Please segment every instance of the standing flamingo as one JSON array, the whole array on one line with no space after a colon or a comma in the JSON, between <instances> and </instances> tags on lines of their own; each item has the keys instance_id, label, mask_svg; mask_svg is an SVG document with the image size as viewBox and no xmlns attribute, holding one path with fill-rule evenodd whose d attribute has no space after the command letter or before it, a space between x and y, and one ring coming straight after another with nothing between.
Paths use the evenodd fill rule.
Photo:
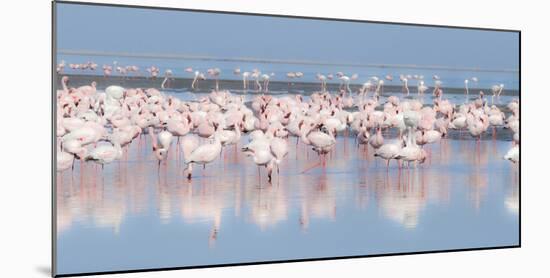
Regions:
<instances>
[{"instance_id":1,"label":"standing flamingo","mask_svg":"<svg viewBox=\"0 0 550 278\"><path fill-rule=\"evenodd\" d=\"M375 154L374 155L375 157L379 157L386 160L387 170L389 170L389 164L391 159L397 159L399 153L402 147L404 142L400 140L399 142L386 143L376 150Z\"/></svg>"},{"instance_id":2,"label":"standing flamingo","mask_svg":"<svg viewBox=\"0 0 550 278\"><path fill-rule=\"evenodd\" d=\"M215 79L215 90L218 91L219 91L219 78L221 71L219 68L210 68L212 69L208 69L207 72L209 75Z\"/></svg>"},{"instance_id":3,"label":"standing flamingo","mask_svg":"<svg viewBox=\"0 0 550 278\"><path fill-rule=\"evenodd\" d=\"M101 165L103 170L105 164L108 164L122 157L122 149L120 145L116 142L112 143L112 145L102 145L95 148L91 150L84 160L89 161L93 161Z\"/></svg>"},{"instance_id":4,"label":"standing flamingo","mask_svg":"<svg viewBox=\"0 0 550 278\"><path fill-rule=\"evenodd\" d=\"M324 92L326 91L326 80L327 80L326 76L321 74L317 73L316 78L320 81L321 85L321 91Z\"/></svg>"},{"instance_id":5,"label":"standing flamingo","mask_svg":"<svg viewBox=\"0 0 550 278\"><path fill-rule=\"evenodd\" d=\"M403 92L407 94L405 95L408 96L410 91L409 92L408 83L408 78L401 76L400 78L403 84Z\"/></svg>"},{"instance_id":6,"label":"standing flamingo","mask_svg":"<svg viewBox=\"0 0 550 278\"><path fill-rule=\"evenodd\" d=\"M468 88L469 81L470 80L466 79L464 81L465 90L466 100L467 103L469 96L469 86Z\"/></svg>"},{"instance_id":7,"label":"standing flamingo","mask_svg":"<svg viewBox=\"0 0 550 278\"><path fill-rule=\"evenodd\" d=\"M270 73L272 74L263 74L262 73L261 78L263 81L264 91L267 93L269 91L268 87L269 85L270 77L274 75L274 73Z\"/></svg>"},{"instance_id":8,"label":"standing flamingo","mask_svg":"<svg viewBox=\"0 0 550 278\"><path fill-rule=\"evenodd\" d=\"M195 150L188 150L189 154L185 158L185 162L187 166L186 170L188 174L187 173L187 178L190 179L192 178L192 164L202 164L204 169L207 163L208 164L214 161L221 154L222 146L218 133L214 133L213 138L214 136L214 142L198 146Z\"/></svg>"},{"instance_id":9,"label":"standing flamingo","mask_svg":"<svg viewBox=\"0 0 550 278\"><path fill-rule=\"evenodd\" d=\"M275 161L275 159L268 145L262 144L258 144L254 145L250 144L242 148L242 150L247 156L252 157L254 162L258 167L258 174L260 170L259 166L263 166L267 169L268 173L268 181L271 182L272 178L273 165Z\"/></svg>"},{"instance_id":10,"label":"standing flamingo","mask_svg":"<svg viewBox=\"0 0 550 278\"><path fill-rule=\"evenodd\" d=\"M250 75L250 74L251 73L246 71L242 73L243 83L243 88L245 91L248 87L248 79Z\"/></svg>"},{"instance_id":11,"label":"standing flamingo","mask_svg":"<svg viewBox=\"0 0 550 278\"><path fill-rule=\"evenodd\" d=\"M165 77L161 84L161 88L164 89L166 88L166 83L172 78L173 74L172 70L168 69L165 72Z\"/></svg>"},{"instance_id":12,"label":"standing flamingo","mask_svg":"<svg viewBox=\"0 0 550 278\"><path fill-rule=\"evenodd\" d=\"M194 78L191 85L192 89L196 89L200 88L198 86L199 80L204 80L206 79L203 73L199 72L200 71L195 71L194 74Z\"/></svg>"}]
</instances>

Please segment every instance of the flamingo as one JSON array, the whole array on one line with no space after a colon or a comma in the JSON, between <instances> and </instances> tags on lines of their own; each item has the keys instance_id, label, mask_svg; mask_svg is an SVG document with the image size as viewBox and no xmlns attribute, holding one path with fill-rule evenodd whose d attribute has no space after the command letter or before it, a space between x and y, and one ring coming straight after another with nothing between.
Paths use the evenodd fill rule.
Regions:
<instances>
[{"instance_id":1,"label":"flamingo","mask_svg":"<svg viewBox=\"0 0 550 278\"><path fill-rule=\"evenodd\" d=\"M380 79L379 81L378 79L378 85L375 91L376 95L378 96L383 93L383 90L384 80Z\"/></svg>"},{"instance_id":2,"label":"flamingo","mask_svg":"<svg viewBox=\"0 0 550 278\"><path fill-rule=\"evenodd\" d=\"M376 129L376 134L369 139L369 144L375 149L377 149L381 147L384 143L384 139L382 135L381 129L382 128L378 127Z\"/></svg>"},{"instance_id":3,"label":"flamingo","mask_svg":"<svg viewBox=\"0 0 550 278\"><path fill-rule=\"evenodd\" d=\"M62 139L64 143L70 140L76 140L83 146L96 142L103 136L98 131L98 130L88 125L84 124L84 125L78 128L71 131L63 136Z\"/></svg>"},{"instance_id":4,"label":"flamingo","mask_svg":"<svg viewBox=\"0 0 550 278\"><path fill-rule=\"evenodd\" d=\"M259 145L261 144L254 145L250 144L242 148L242 150L247 156L252 157L254 162L258 167L258 173L260 170L259 166L263 166L267 169L268 181L271 182L272 178L272 173L275 159L269 147L270 146Z\"/></svg>"},{"instance_id":5,"label":"flamingo","mask_svg":"<svg viewBox=\"0 0 550 278\"><path fill-rule=\"evenodd\" d=\"M218 131L218 133L222 146L236 145L240 140L241 136L241 132L242 124L236 125L235 123L233 126L233 130L227 130L223 129Z\"/></svg>"},{"instance_id":6,"label":"flamingo","mask_svg":"<svg viewBox=\"0 0 550 278\"><path fill-rule=\"evenodd\" d=\"M351 79L347 76L344 75L339 78L341 81L340 87L344 89L344 93L345 92L349 91L351 94L351 90L349 86L350 80Z\"/></svg>"},{"instance_id":7,"label":"flamingo","mask_svg":"<svg viewBox=\"0 0 550 278\"><path fill-rule=\"evenodd\" d=\"M84 160L88 161L92 161L101 164L103 170L105 164L108 164L122 157L122 149L119 143L111 142L111 145L102 145L95 148L91 150Z\"/></svg>"},{"instance_id":8,"label":"flamingo","mask_svg":"<svg viewBox=\"0 0 550 278\"><path fill-rule=\"evenodd\" d=\"M114 100L119 100L123 98L124 96L125 89L123 87L114 85L113 85L106 87L105 92L106 96Z\"/></svg>"},{"instance_id":9,"label":"flamingo","mask_svg":"<svg viewBox=\"0 0 550 278\"><path fill-rule=\"evenodd\" d=\"M308 132L303 132L301 139L305 144L313 146L313 149L318 155L323 157L322 161L322 165L325 166L326 164L326 154L331 151L335 144L336 140L333 134L333 130L327 130L321 125L316 125L327 132L318 131L314 131L311 127Z\"/></svg>"},{"instance_id":10,"label":"flamingo","mask_svg":"<svg viewBox=\"0 0 550 278\"><path fill-rule=\"evenodd\" d=\"M104 77L110 76L112 73L112 66L108 65L103 65L103 71Z\"/></svg>"},{"instance_id":11,"label":"flamingo","mask_svg":"<svg viewBox=\"0 0 550 278\"><path fill-rule=\"evenodd\" d=\"M402 77L401 80L403 83L403 91L408 97L410 90L409 92L408 83L408 79L406 77Z\"/></svg>"},{"instance_id":12,"label":"flamingo","mask_svg":"<svg viewBox=\"0 0 550 278\"><path fill-rule=\"evenodd\" d=\"M270 77L274 75L274 73L270 73L272 74L263 74L262 73L261 78L263 81L264 91L267 93L269 91L268 87L269 85Z\"/></svg>"},{"instance_id":13,"label":"flamingo","mask_svg":"<svg viewBox=\"0 0 550 278\"><path fill-rule=\"evenodd\" d=\"M56 160L56 170L57 172L61 172L69 168L73 167L74 159L74 155L70 154L70 153L59 150L58 149Z\"/></svg>"},{"instance_id":14,"label":"flamingo","mask_svg":"<svg viewBox=\"0 0 550 278\"><path fill-rule=\"evenodd\" d=\"M327 77L324 75L318 73L316 76L316 78L320 81L321 85L321 91L324 92L326 91L326 83Z\"/></svg>"},{"instance_id":15,"label":"flamingo","mask_svg":"<svg viewBox=\"0 0 550 278\"><path fill-rule=\"evenodd\" d=\"M242 73L243 83L243 89L246 90L248 86L248 79L250 75L250 72L246 72L248 71Z\"/></svg>"},{"instance_id":16,"label":"flamingo","mask_svg":"<svg viewBox=\"0 0 550 278\"><path fill-rule=\"evenodd\" d=\"M469 80L467 79L465 79L464 82L465 89L466 101L468 101L469 93L469 86L468 88Z\"/></svg>"},{"instance_id":17,"label":"flamingo","mask_svg":"<svg viewBox=\"0 0 550 278\"><path fill-rule=\"evenodd\" d=\"M62 61L58 64L57 64L56 68L56 72L59 74L63 73L64 69L66 64L64 60L60 60Z\"/></svg>"},{"instance_id":18,"label":"flamingo","mask_svg":"<svg viewBox=\"0 0 550 278\"><path fill-rule=\"evenodd\" d=\"M185 157L185 162L187 166L186 169L187 173L187 178L190 179L192 178L192 164L202 164L204 169L207 163L208 164L212 162L221 154L222 146L218 133L215 133L212 135L214 140L212 143L201 145L197 147L193 150L189 149L186 151L190 154Z\"/></svg>"},{"instance_id":19,"label":"flamingo","mask_svg":"<svg viewBox=\"0 0 550 278\"><path fill-rule=\"evenodd\" d=\"M427 92L428 88L429 87L425 86L424 81L420 80L418 86L418 93L419 95L423 95L426 90Z\"/></svg>"},{"instance_id":20,"label":"flamingo","mask_svg":"<svg viewBox=\"0 0 550 278\"><path fill-rule=\"evenodd\" d=\"M56 169L57 172L61 172L69 168L74 168L74 161L75 153L80 151L80 157L84 157L86 150L82 148L81 147L76 140L74 140L77 144L78 150L73 150L72 154L70 151L65 150L61 147L62 143L59 139L57 145ZM69 148L71 147L70 145Z\"/></svg>"},{"instance_id":21,"label":"flamingo","mask_svg":"<svg viewBox=\"0 0 550 278\"><path fill-rule=\"evenodd\" d=\"M198 84L200 80L204 80L206 79L203 73L199 72L200 71L195 71L194 74L194 78L191 85L192 89L198 89Z\"/></svg>"},{"instance_id":22,"label":"flamingo","mask_svg":"<svg viewBox=\"0 0 550 278\"><path fill-rule=\"evenodd\" d=\"M415 162L423 163L426 159L426 152L417 145L411 132L408 134L406 142L406 146L400 149L398 153L395 157L395 159L406 161L409 167L411 162Z\"/></svg>"},{"instance_id":23,"label":"flamingo","mask_svg":"<svg viewBox=\"0 0 550 278\"><path fill-rule=\"evenodd\" d=\"M437 142L441 139L442 135L443 134L439 131L435 130L429 130L427 131L423 131L423 141L427 143L425 144L431 144Z\"/></svg>"},{"instance_id":24,"label":"flamingo","mask_svg":"<svg viewBox=\"0 0 550 278\"><path fill-rule=\"evenodd\" d=\"M493 85L491 88L493 94L492 97L492 103L494 102L494 98L497 97L497 99L499 98L501 93L502 93L504 86L504 84L500 84L498 85Z\"/></svg>"},{"instance_id":25,"label":"flamingo","mask_svg":"<svg viewBox=\"0 0 550 278\"><path fill-rule=\"evenodd\" d=\"M387 170L389 170L389 164L391 159L397 159L402 147L404 142L403 141L399 141L399 142L386 143L381 146L376 150L374 155L375 157L379 157L386 160Z\"/></svg>"},{"instance_id":26,"label":"flamingo","mask_svg":"<svg viewBox=\"0 0 550 278\"><path fill-rule=\"evenodd\" d=\"M275 159L275 161L274 161L277 166L277 174L279 174L279 166L286 155L288 155L288 146L287 141L278 137L273 137L270 142L270 146L271 152Z\"/></svg>"},{"instance_id":27,"label":"flamingo","mask_svg":"<svg viewBox=\"0 0 550 278\"><path fill-rule=\"evenodd\" d=\"M173 75L172 70L168 69L165 72L165 77L161 84L161 88L164 89L166 88L166 84L169 80L170 79L171 79Z\"/></svg>"},{"instance_id":28,"label":"flamingo","mask_svg":"<svg viewBox=\"0 0 550 278\"><path fill-rule=\"evenodd\" d=\"M160 165L162 161L167 159L168 152L172 138L172 134L166 131L161 131L156 137L154 133L153 127L149 127L148 132L152 140L152 149L155 156L158 161L158 169L160 172Z\"/></svg>"},{"instance_id":29,"label":"flamingo","mask_svg":"<svg viewBox=\"0 0 550 278\"><path fill-rule=\"evenodd\" d=\"M373 85L371 81L366 81L362 86L361 91L360 89L361 97L361 101L364 101L365 95L369 92Z\"/></svg>"},{"instance_id":30,"label":"flamingo","mask_svg":"<svg viewBox=\"0 0 550 278\"><path fill-rule=\"evenodd\" d=\"M167 149L167 151L170 147L173 137L172 133L168 131L164 130L160 132L159 131L158 138L159 148Z\"/></svg>"},{"instance_id":31,"label":"flamingo","mask_svg":"<svg viewBox=\"0 0 550 278\"><path fill-rule=\"evenodd\" d=\"M361 145L367 145L369 142L370 134L367 129L363 124L362 121L360 124L359 131L356 138L358 144Z\"/></svg>"},{"instance_id":32,"label":"flamingo","mask_svg":"<svg viewBox=\"0 0 550 278\"><path fill-rule=\"evenodd\" d=\"M219 91L219 78L221 71L219 68L212 68L207 70L207 73L215 79L215 91Z\"/></svg>"},{"instance_id":33,"label":"flamingo","mask_svg":"<svg viewBox=\"0 0 550 278\"><path fill-rule=\"evenodd\" d=\"M515 145L505 154L504 159L508 160L515 164L516 163L518 163L520 159L519 150L519 146L517 145Z\"/></svg>"},{"instance_id":34,"label":"flamingo","mask_svg":"<svg viewBox=\"0 0 550 278\"><path fill-rule=\"evenodd\" d=\"M180 121L175 119L169 119L167 122L167 131L178 138L178 144L179 142L179 137L184 136L190 132L193 124L189 115L184 121Z\"/></svg>"},{"instance_id":35,"label":"flamingo","mask_svg":"<svg viewBox=\"0 0 550 278\"><path fill-rule=\"evenodd\" d=\"M258 69L254 69L252 72L251 77L252 78L254 79L256 87L256 89L259 93L262 89L262 87L259 81L261 74L261 73Z\"/></svg>"}]
</instances>

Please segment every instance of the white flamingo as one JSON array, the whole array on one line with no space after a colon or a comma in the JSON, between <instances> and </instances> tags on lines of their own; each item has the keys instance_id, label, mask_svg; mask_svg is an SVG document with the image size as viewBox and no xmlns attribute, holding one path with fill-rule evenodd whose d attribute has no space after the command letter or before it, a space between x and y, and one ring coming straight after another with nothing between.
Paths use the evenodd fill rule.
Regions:
<instances>
[{"instance_id":1,"label":"white flamingo","mask_svg":"<svg viewBox=\"0 0 550 278\"><path fill-rule=\"evenodd\" d=\"M88 161L92 161L96 163L101 164L103 170L105 164L108 164L122 157L122 149L119 143L112 143L109 145L102 145L95 148L91 150L84 160Z\"/></svg>"},{"instance_id":2,"label":"white flamingo","mask_svg":"<svg viewBox=\"0 0 550 278\"><path fill-rule=\"evenodd\" d=\"M505 154L504 159L511 161L513 163L518 163L520 159L519 150L519 145L516 145L513 147Z\"/></svg>"},{"instance_id":3,"label":"white flamingo","mask_svg":"<svg viewBox=\"0 0 550 278\"><path fill-rule=\"evenodd\" d=\"M381 157L381 158L386 160L387 170L389 170L389 164L391 159L395 159L397 160L400 150L401 151L404 142L401 139L397 142L386 143L376 150L376 151L374 155L376 157Z\"/></svg>"},{"instance_id":4,"label":"white flamingo","mask_svg":"<svg viewBox=\"0 0 550 278\"><path fill-rule=\"evenodd\" d=\"M222 145L218 133L213 133L214 141L211 143L198 146L195 150L188 149L189 155L185 157L185 162L187 165L186 172L187 170L187 178L190 179L192 178L192 164L202 164L204 169L207 163L208 164L212 162L220 155L222 149Z\"/></svg>"}]
</instances>

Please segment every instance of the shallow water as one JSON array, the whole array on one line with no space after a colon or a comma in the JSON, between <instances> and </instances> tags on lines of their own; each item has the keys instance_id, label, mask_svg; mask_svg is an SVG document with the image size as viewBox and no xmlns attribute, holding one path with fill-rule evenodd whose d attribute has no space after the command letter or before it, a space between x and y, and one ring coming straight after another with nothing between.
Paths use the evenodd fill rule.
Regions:
<instances>
[{"instance_id":1,"label":"shallow water","mask_svg":"<svg viewBox=\"0 0 550 278\"><path fill-rule=\"evenodd\" d=\"M478 142L467 139L443 139L441 143L426 146L430 159L416 168L399 170L394 160L387 171L385 161L373 157L374 150L356 146L353 137L339 136L335 151L329 155L326 168L319 167L300 173L319 160L317 154L289 137L290 152L271 183L267 182L265 169L258 170L252 160L240 153L240 147L248 138L244 135L240 146L225 147L222 158L203 169L195 167L191 182L184 177L182 160L173 141L167 164L159 169L151 153L150 138L143 136L132 143L122 161L106 165L104 169L90 162L75 165L74 171L68 170L57 175L57 267L59 274L68 273L203 265L357 255L515 245L519 243L518 208L519 180L517 166L501 158L511 146L510 141L489 139Z\"/></svg>"},{"instance_id":2,"label":"shallow water","mask_svg":"<svg viewBox=\"0 0 550 278\"><path fill-rule=\"evenodd\" d=\"M316 82L316 73L326 74L341 71L350 75L357 72L359 78L351 83L361 84L373 76L383 77L388 74L393 76L394 80L388 84L400 84L399 75L423 75L427 86L433 86L432 75L439 75L445 87L452 87L463 88L465 79L477 77L479 82L470 86L488 88L496 84L504 84L506 89L519 90L519 71L476 71L454 68L442 69L430 69L419 66L415 68L401 68L390 65L378 66L358 66L311 65L296 63L291 64L283 63L263 63L211 60L179 59L168 58L162 59L158 58L154 59L149 58L143 59L132 57L121 57L96 55L92 56L58 54L57 59L57 64L63 60L69 63L85 63L89 61L94 61L99 64L97 70L72 70L67 65L62 73L67 74L87 74L99 76L103 76L102 65L111 65L114 69L118 66L137 65L141 72L128 74L129 77L148 76L146 68L154 65L160 68L159 79L163 79L164 70L171 69L176 78L193 78L193 73L184 72L187 67L191 67L195 70L205 72L210 68L220 68L222 74L219 78L229 80L239 80L243 78L232 73L235 68L240 68L242 72L258 69L267 74L274 73L270 80L288 82L286 75L288 71L301 71L305 76L293 81ZM417 85L415 81L410 80L409 86ZM337 84L340 82L336 79L328 82ZM113 75L121 76L114 70ZM116 66L114 60L118 61Z\"/></svg>"}]
</instances>

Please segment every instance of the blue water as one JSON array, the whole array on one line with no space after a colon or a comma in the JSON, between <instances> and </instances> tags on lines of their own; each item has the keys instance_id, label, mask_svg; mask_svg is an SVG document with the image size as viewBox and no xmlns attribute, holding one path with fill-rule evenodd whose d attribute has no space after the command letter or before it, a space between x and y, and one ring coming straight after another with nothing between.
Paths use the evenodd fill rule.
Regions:
<instances>
[{"instance_id":1,"label":"blue water","mask_svg":"<svg viewBox=\"0 0 550 278\"><path fill-rule=\"evenodd\" d=\"M428 147L429 157L427 162L415 169L399 171L393 160L387 173L384 161L373 158L373 149L356 148L353 137L338 137L337 148L328 160L326 169L317 167L301 175L306 167L318 161L317 155L302 144L295 146L295 138L289 138L290 152L282 164L280 176L275 174L273 184L268 184L263 168L260 177L254 163L237 149L229 147L224 150L223 157L202 171L199 166L194 172L195 178L190 182L182 176L183 162L178 157L173 143L167 166L162 165L159 173L150 151L150 140L144 137L130 145L129 154L122 161L107 165L103 171L92 163L76 164L74 172L69 169L57 176L57 268L59 274L69 273L186 266L310 258L517 245L519 241L518 206L518 168L501 157L510 147L510 140L482 140L479 146L467 137L461 140L448 139Z\"/></svg>"}]
</instances>

